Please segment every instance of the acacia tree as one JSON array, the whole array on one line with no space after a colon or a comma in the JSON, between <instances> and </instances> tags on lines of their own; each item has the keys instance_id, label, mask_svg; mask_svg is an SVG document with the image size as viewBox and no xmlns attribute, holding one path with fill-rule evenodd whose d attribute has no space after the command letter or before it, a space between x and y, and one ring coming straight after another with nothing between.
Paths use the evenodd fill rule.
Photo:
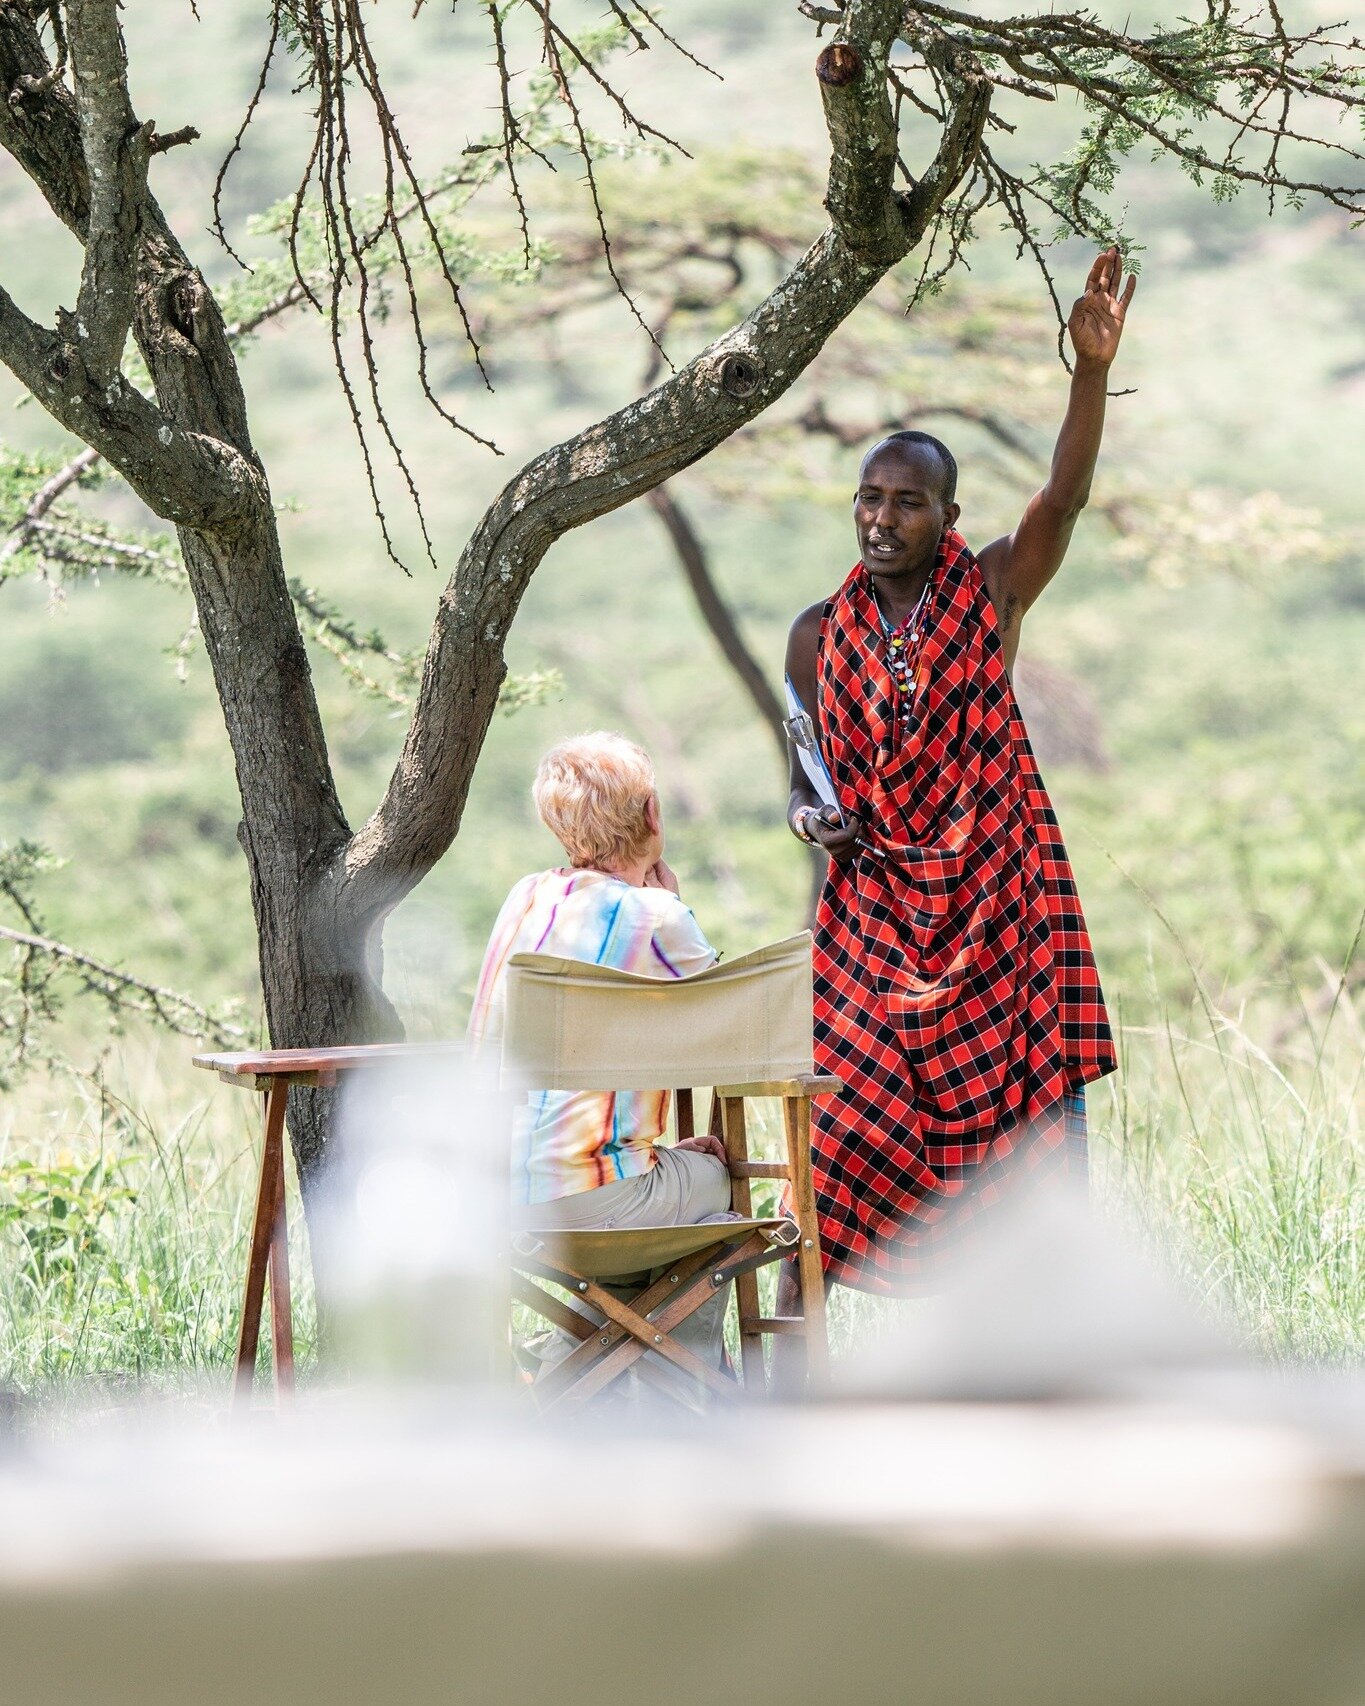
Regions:
<instances>
[{"instance_id":1,"label":"acacia tree","mask_svg":"<svg viewBox=\"0 0 1365 1706\"><path fill-rule=\"evenodd\" d=\"M856 0L801 9L832 36L816 62L831 150L824 231L750 313L624 408L535 457L497 494L466 543L437 607L408 734L384 795L365 824L352 828L338 798L263 464L253 447L229 321L150 189L151 164L194 130L159 135L133 112L116 0L0 0L0 144L27 173L84 253L76 305L43 326L0 288L0 357L46 411L102 458L176 533L234 754L268 1022L276 1046L330 1044L395 1035L397 1020L381 989L379 946L384 918L452 844L505 672L504 643L527 584L555 538L651 490L705 455L782 395L879 279L918 248L926 288L959 256L988 208L1000 210L1042 262L1050 224L1104 238L1112 227L1101 201L1125 155L1146 141L1223 194L1252 182L1291 202L1312 193L1358 211L1359 187L1298 161L1309 150L1358 163L1348 145L1312 135L1321 113L1361 109L1360 48L1317 29L1292 33L1274 3L1265 17L1210 0L1204 19L1141 36L1109 30L1087 13L995 20L920 0ZM269 0L269 42L250 120L277 48L304 67L297 93L315 116L314 143L284 225L293 273L281 290L324 314L382 524L371 439L399 466L420 519L420 496L382 406L374 357L373 263L389 256L417 329L419 382L435 408L461 429L430 381L414 266L415 242L436 258L473 345L475 335L436 206L446 184L419 177L383 87L360 0ZM501 93L501 129L486 151L518 212L527 264L533 250L523 178L555 146L575 151L586 172L603 255L626 300L593 181L595 150L574 85L583 79L642 136L651 129L622 101L595 51L567 31L553 0L488 0L483 10ZM1021 173L995 146L1015 128L994 107L1056 98L1074 93L1088 117L1063 163ZM529 22L560 118L553 143L513 98L512 23ZM326 1149L327 1093L299 1092L289 1115L295 1155L307 1187ZM356 183L352 139L358 112L372 124L383 165L373 200ZM609 0L615 28L642 47L662 29L647 9ZM347 361L342 326L350 311L364 352L358 381ZM306 257L310 235L327 257L322 278Z\"/></svg>"}]
</instances>

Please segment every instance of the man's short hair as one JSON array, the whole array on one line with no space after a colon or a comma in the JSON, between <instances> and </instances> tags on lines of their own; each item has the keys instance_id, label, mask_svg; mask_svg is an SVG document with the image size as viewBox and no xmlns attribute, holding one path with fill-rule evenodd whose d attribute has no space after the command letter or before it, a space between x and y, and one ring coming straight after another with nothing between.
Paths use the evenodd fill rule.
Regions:
<instances>
[{"instance_id":1,"label":"man's short hair","mask_svg":"<svg viewBox=\"0 0 1365 1706\"><path fill-rule=\"evenodd\" d=\"M919 430L906 429L891 433L873 449L880 448L881 444L908 444L926 447L934 452L940 463L942 469L941 500L946 504L955 501L958 470L955 458L946 445L934 436Z\"/></svg>"},{"instance_id":2,"label":"man's short hair","mask_svg":"<svg viewBox=\"0 0 1365 1706\"><path fill-rule=\"evenodd\" d=\"M638 858L649 844L650 833L645 807L657 789L654 770L648 755L636 744L617 734L599 730L565 740L544 755L538 767L532 791L539 817L563 845L573 867L620 866Z\"/></svg>"}]
</instances>

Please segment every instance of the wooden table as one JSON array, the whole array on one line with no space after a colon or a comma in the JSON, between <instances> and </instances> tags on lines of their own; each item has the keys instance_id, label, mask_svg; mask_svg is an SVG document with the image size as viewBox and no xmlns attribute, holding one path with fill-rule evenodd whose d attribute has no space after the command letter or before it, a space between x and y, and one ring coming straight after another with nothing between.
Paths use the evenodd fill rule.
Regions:
<instances>
[{"instance_id":1,"label":"wooden table","mask_svg":"<svg viewBox=\"0 0 1365 1706\"><path fill-rule=\"evenodd\" d=\"M273 1366L277 1399L286 1401L294 1387L292 1322L284 1180L284 1128L290 1086L333 1088L343 1073L413 1059L428 1059L461 1053L461 1044L389 1044L328 1048L205 1054L194 1056L193 1065L217 1073L224 1081L264 1095L264 1135L234 1374L234 1406L250 1407L267 1273L270 1281Z\"/></svg>"}]
</instances>

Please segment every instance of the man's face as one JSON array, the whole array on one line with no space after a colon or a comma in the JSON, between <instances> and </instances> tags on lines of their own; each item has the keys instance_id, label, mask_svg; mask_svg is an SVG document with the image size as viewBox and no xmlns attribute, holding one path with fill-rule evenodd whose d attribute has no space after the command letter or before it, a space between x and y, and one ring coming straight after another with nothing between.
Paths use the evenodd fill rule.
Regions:
<instances>
[{"instance_id":1,"label":"man's face","mask_svg":"<svg viewBox=\"0 0 1365 1706\"><path fill-rule=\"evenodd\" d=\"M960 511L956 503L944 504L942 493L944 471L937 455L929 447L911 444L891 444L875 448L863 465L854 503L855 527L863 563L879 579L911 578L931 567L945 526L955 522Z\"/></svg>"}]
</instances>

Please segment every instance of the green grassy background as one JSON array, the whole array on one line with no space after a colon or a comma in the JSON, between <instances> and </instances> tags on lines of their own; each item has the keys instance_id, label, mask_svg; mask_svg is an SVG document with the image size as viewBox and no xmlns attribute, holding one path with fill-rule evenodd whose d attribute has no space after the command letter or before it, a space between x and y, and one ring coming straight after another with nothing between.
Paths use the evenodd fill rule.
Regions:
<instances>
[{"instance_id":1,"label":"green grassy background","mask_svg":"<svg viewBox=\"0 0 1365 1706\"><path fill-rule=\"evenodd\" d=\"M1180 533L1158 574L1135 570L1098 517L1083 521L1064 572L1026 624L1024 652L1079 677L1095 698L1109 771L1050 771L1111 1002L1123 1025L1124 1074L1091 1094L1101 1190L1131 1203L1204 1296L1223 1292L1259 1343L1283 1355L1358 1355L1365 1332L1360 1250L1360 1022L1350 994L1330 995L1352 953L1365 900L1365 713L1359 688L1365 617L1359 531L1365 524L1365 261L1360 233L1317 211L1269 222L1250 199L1217 208L1173 172L1139 163L1126 185L1126 227L1147 247L1135 307L1095 497L1131 479L1184 495ZM449 1034L460 1022L491 917L513 879L555 857L527 794L536 755L560 735L590 726L625 727L656 751L683 890L717 944L732 954L801 924L807 867L781 822L785 787L765 734L710 646L651 514L638 505L558 542L536 577L512 637L513 668L562 668L564 694L494 723L457 845L388 925L388 983L416 1035ZM203 654L191 647L184 681L174 656L191 615L183 599L155 586L0 587L0 838L36 837L68 862L40 892L51 932L206 1002L238 997L257 1012L253 938L229 755ZM57 1375L217 1365L230 1348L253 1139L245 1100L190 1071L187 1046L134 1033L111 1046L73 1011L66 1038L79 1074L24 1081L0 1107L0 1167L14 1201L29 1160L68 1170L5 1234L0 1372L23 1387ZM495 397L483 397L447 327L436 369L462 409L508 451L496 461L424 417L409 394L399 333L389 335L394 404L431 503L440 574L409 550L410 578L384 559L318 324L300 316L262 336L245 362L254 431L279 501L290 570L401 647L422 644L438 591L478 513L525 456L631 394L645 356L624 308L613 305L577 322L566 339L567 379L494 343ZM631 64L632 97L691 146L775 145L822 153L809 26L782 7L740 22L731 7L679 2L671 19L726 76L721 84L658 52ZM852 559L851 525L823 485L763 503L723 486L724 450L710 478L681 478L748 638L776 680L789 616L836 583ZM157 190L211 278L232 274L204 230L211 179L251 83L258 29L244 9L207 9L172 32L128 16L138 104L169 128L193 118L205 139L157 164ZM484 82L461 74L465 22L430 9L385 31L408 125L433 166L488 125ZM372 808L402 737L402 718L349 692L325 655L314 663L346 808L356 823ZM74 296L75 251L7 162L0 177L7 286L35 313ZM287 187L300 113L274 92L228 198L233 227ZM1010 523L1020 500L960 436L965 533L979 543ZM89 1225L63 1258L36 1257L21 1232L63 1189ZM1230 554L1220 536L1238 500L1265 492L1317 522L1245 531ZM1039 288L1003 239L987 239L960 291ZM60 450L58 430L2 387L0 438ZM136 1202L82 1182L100 1155L124 1165ZM1065 375L1043 366L1031 409L1061 417ZM655 167L657 195L687 193L687 164ZM1076 115L1057 110L1027 144L1042 155ZM131 497L108 490L95 502L120 521L144 519Z\"/></svg>"}]
</instances>

